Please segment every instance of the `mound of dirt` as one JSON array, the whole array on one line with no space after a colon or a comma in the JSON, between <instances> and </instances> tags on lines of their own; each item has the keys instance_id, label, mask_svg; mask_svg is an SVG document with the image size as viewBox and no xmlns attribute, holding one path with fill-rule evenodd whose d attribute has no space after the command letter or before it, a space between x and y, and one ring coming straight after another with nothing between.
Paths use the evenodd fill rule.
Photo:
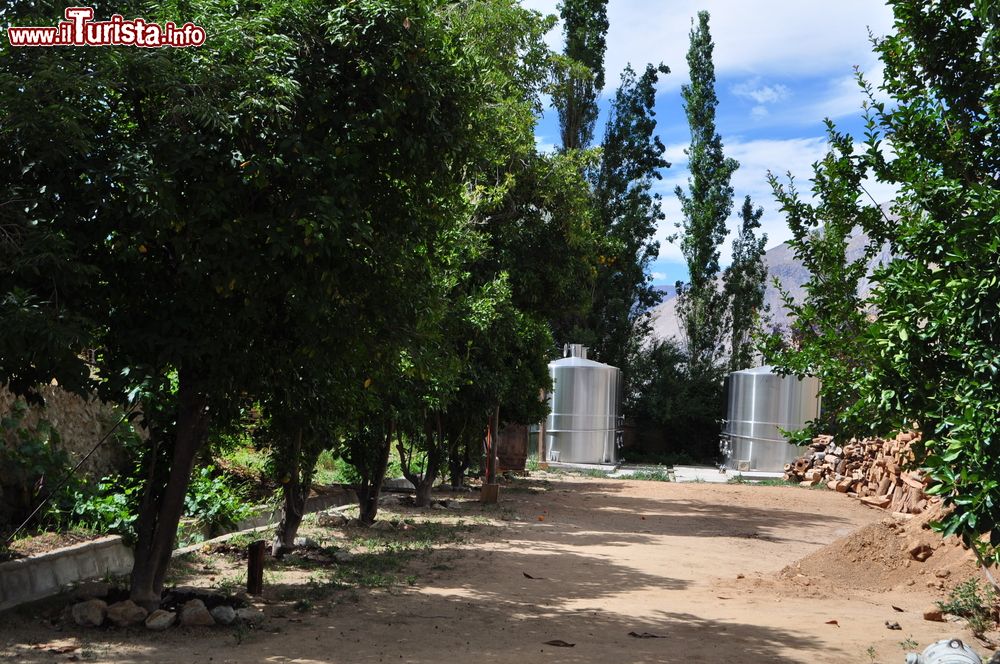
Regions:
<instances>
[{"instance_id":1,"label":"mound of dirt","mask_svg":"<svg viewBox=\"0 0 1000 664\"><path fill-rule=\"evenodd\" d=\"M812 586L813 590L879 592L897 590L953 587L957 583L980 573L973 552L965 547L957 536L944 539L930 528L930 523L942 517L940 509L935 507L914 518L906 519L890 516L839 539L783 569L778 577L797 586Z\"/></svg>"}]
</instances>

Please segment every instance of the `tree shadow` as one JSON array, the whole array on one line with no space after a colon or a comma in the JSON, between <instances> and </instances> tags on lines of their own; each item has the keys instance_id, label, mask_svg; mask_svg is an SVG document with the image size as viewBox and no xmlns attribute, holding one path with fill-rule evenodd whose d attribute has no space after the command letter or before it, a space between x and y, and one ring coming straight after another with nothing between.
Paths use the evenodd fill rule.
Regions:
<instances>
[{"instance_id":1,"label":"tree shadow","mask_svg":"<svg viewBox=\"0 0 1000 664\"><path fill-rule=\"evenodd\" d=\"M690 537L728 537L764 540L774 542L791 541L821 545L826 542L805 540L797 535L793 541L782 534L791 522L802 527L850 524L848 520L835 516L777 507L752 507L722 500L718 502L685 498L653 499L622 495L625 486L620 479L600 482L583 482L574 484L573 492L588 503L585 512L570 510L546 517L546 521L563 534L574 538L577 545L602 543L604 534L613 533L619 543L627 544L646 539L643 535ZM514 493L508 501L526 510L554 510L553 504L558 505L558 493L551 495L547 491L537 494ZM733 491L726 485L720 485L720 493ZM573 531L591 532L589 538ZM532 480L518 480L530 487ZM769 490L768 486L749 490ZM778 488L791 491L804 489Z\"/></svg>"},{"instance_id":2,"label":"tree shadow","mask_svg":"<svg viewBox=\"0 0 1000 664\"><path fill-rule=\"evenodd\" d=\"M731 502L626 496L619 481L572 483L570 503L560 491L506 493L504 509L522 518L501 531L486 525L438 525L413 530L371 533L376 548L343 565L308 565L309 579L266 585L268 619L259 629L175 628L161 635L140 629L87 630L70 625L56 633L28 611L10 628L16 642L0 646L0 656L27 663L54 661L51 653L30 646L58 637L73 637L92 650L86 661L231 662L431 662L460 658L484 662L768 662L781 663L846 656L800 632L698 615L680 592L691 588L691 581L635 566L618 553L634 545L661 545L664 537L753 537L782 543L781 525L829 525L846 519L781 508L765 509ZM497 512L467 500L457 514L460 518ZM433 536L432 550L408 550L400 544ZM555 639L573 646L548 645ZM636 605L654 600L656 607ZM781 652L796 652L794 660Z\"/></svg>"}]
</instances>

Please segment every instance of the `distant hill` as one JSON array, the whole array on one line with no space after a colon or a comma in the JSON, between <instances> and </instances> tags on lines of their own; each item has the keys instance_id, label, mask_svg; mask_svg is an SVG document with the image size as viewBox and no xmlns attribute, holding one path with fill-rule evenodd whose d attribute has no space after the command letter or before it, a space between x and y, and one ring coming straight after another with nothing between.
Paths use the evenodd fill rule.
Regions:
<instances>
[{"instance_id":1,"label":"distant hill","mask_svg":"<svg viewBox=\"0 0 1000 664\"><path fill-rule=\"evenodd\" d=\"M805 267L793 257L792 249L786 242L766 251L764 258L768 271L767 288L765 294L765 303L770 309L770 316L774 324L787 327L791 320L787 311L783 305L778 291L772 283L776 277L784 290L788 290L796 301L801 302L806 295L803 286L808 280L809 274ZM657 339L680 338L680 331L676 311L676 292L673 286L661 288L664 293L663 302L652 310L652 336ZM848 248L848 260L854 260L861 257L868 242L868 237L860 231L851 238ZM886 247L869 262L868 275L880 264L888 261L891 255ZM870 285L866 277L860 285L862 294L867 294Z\"/></svg>"}]
</instances>

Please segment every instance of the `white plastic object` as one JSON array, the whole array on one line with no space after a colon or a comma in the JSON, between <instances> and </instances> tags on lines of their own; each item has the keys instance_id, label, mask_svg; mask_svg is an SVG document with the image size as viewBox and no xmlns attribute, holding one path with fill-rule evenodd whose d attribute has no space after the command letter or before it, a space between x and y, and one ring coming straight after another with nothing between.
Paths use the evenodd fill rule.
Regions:
<instances>
[{"instance_id":1,"label":"white plastic object","mask_svg":"<svg viewBox=\"0 0 1000 664\"><path fill-rule=\"evenodd\" d=\"M945 639L932 644L925 649L922 654L911 653L906 656L906 664L982 664L981 658L968 646L959 639Z\"/></svg>"}]
</instances>

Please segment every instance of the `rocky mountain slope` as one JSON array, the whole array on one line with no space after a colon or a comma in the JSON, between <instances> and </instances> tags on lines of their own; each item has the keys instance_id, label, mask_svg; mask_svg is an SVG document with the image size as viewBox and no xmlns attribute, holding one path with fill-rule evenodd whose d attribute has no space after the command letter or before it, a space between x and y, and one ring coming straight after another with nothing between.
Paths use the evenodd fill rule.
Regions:
<instances>
[{"instance_id":1,"label":"rocky mountain slope","mask_svg":"<svg viewBox=\"0 0 1000 664\"><path fill-rule=\"evenodd\" d=\"M785 242L766 251L764 258L768 271L767 288L765 294L765 304L769 307L772 323L786 328L790 322L790 316L781 299L779 291L773 283L776 278L783 289L788 291L796 301L802 301L805 296L804 285L809 277L809 272L801 263L794 258L791 247ZM680 333L676 310L676 296L674 286L664 289L664 301L652 310L653 328L653 336L657 339L680 338ZM862 256L868 241L867 236L859 231L851 240L848 247L848 259L854 260ZM880 264L885 262L891 257L887 246L869 261L869 274ZM869 282L866 278L861 284L862 293L867 293L870 288Z\"/></svg>"}]
</instances>

